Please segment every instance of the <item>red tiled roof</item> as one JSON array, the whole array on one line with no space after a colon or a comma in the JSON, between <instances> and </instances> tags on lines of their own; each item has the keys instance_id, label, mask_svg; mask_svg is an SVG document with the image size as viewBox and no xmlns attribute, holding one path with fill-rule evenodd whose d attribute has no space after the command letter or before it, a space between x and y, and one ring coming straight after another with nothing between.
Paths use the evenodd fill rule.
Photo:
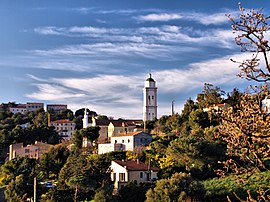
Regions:
<instances>
[{"instance_id":1,"label":"red tiled roof","mask_svg":"<svg viewBox=\"0 0 270 202\"><path fill-rule=\"evenodd\" d=\"M52 123L72 123L74 122L67 119L62 119L64 120L60 120L52 121Z\"/></svg>"},{"instance_id":2,"label":"red tiled roof","mask_svg":"<svg viewBox=\"0 0 270 202\"><path fill-rule=\"evenodd\" d=\"M115 137L128 136L133 136L137 135L141 133L145 133L141 131L137 131L135 132L127 132L115 134L111 137Z\"/></svg>"},{"instance_id":3,"label":"red tiled roof","mask_svg":"<svg viewBox=\"0 0 270 202\"><path fill-rule=\"evenodd\" d=\"M157 171L160 169L156 167L150 167L149 169L149 166L142 162L132 161L126 161L116 160L113 162L115 162L130 171L146 171L150 170Z\"/></svg>"}]
</instances>

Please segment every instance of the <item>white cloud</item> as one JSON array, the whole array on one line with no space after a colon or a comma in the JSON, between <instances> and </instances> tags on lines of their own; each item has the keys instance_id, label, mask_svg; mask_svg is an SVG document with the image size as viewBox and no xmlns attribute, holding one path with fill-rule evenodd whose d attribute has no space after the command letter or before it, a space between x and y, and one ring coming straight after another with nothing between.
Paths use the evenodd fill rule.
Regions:
<instances>
[{"instance_id":1,"label":"white cloud","mask_svg":"<svg viewBox=\"0 0 270 202\"><path fill-rule=\"evenodd\" d=\"M52 26L47 26L49 27L38 27L34 29L34 32L44 35L63 35L63 33L64 29L62 28L60 28Z\"/></svg>"},{"instance_id":2,"label":"white cloud","mask_svg":"<svg viewBox=\"0 0 270 202\"><path fill-rule=\"evenodd\" d=\"M194 12L181 12L171 13L165 12L160 11L159 13L153 13L145 15L141 15L134 18L140 21L148 21L152 22L157 21L163 21L180 20L184 21L185 20L194 21L201 24L206 25L220 25L228 22L229 21L227 16L225 15L228 14L236 15L237 13L236 11L228 10L225 12L210 13Z\"/></svg>"},{"instance_id":3,"label":"white cloud","mask_svg":"<svg viewBox=\"0 0 270 202\"><path fill-rule=\"evenodd\" d=\"M111 75L105 74L91 77L79 78L49 78L46 83L40 83L38 79L33 78L38 91L26 96L40 100L64 102L68 101L68 105L74 110L84 107L88 107L100 113L115 117L132 118L141 118L142 112L142 91L143 85L146 75L142 74L132 75ZM201 92L203 83L211 83L218 86L236 86L243 81L236 77L238 70L237 64L231 62L229 59L233 58L241 61L248 56L245 54L239 54L211 60L204 61L197 63L193 63L186 67L177 69L159 70L153 70L153 77L157 82L159 96L164 98L159 103L159 116L170 113L170 103L173 97L165 96L172 93L180 98L183 93L189 96L181 99L185 100L189 97L194 97L193 92ZM75 106L81 106L76 109Z\"/></svg>"},{"instance_id":4,"label":"white cloud","mask_svg":"<svg viewBox=\"0 0 270 202\"><path fill-rule=\"evenodd\" d=\"M143 15L136 17L137 20L144 21L168 21L181 19L183 17L179 14L171 13L161 13L157 14L153 13L154 14Z\"/></svg>"},{"instance_id":5,"label":"white cloud","mask_svg":"<svg viewBox=\"0 0 270 202\"><path fill-rule=\"evenodd\" d=\"M187 13L183 16L185 16L185 19L195 21L200 23L204 25L209 25L213 24L214 25L218 25L223 24L229 22L228 17L227 19L226 14L228 13L223 12L211 14L201 13Z\"/></svg>"}]
</instances>

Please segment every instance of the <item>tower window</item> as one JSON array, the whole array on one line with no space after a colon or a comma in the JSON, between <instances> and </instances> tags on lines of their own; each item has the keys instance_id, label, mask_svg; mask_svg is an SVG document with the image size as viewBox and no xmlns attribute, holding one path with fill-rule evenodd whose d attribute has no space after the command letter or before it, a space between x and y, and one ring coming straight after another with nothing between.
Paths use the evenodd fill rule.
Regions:
<instances>
[{"instance_id":1,"label":"tower window","mask_svg":"<svg viewBox=\"0 0 270 202\"><path fill-rule=\"evenodd\" d=\"M151 96L149 94L148 99L150 105L151 103Z\"/></svg>"},{"instance_id":2,"label":"tower window","mask_svg":"<svg viewBox=\"0 0 270 202\"><path fill-rule=\"evenodd\" d=\"M152 95L152 100L154 100L154 95Z\"/></svg>"}]
</instances>

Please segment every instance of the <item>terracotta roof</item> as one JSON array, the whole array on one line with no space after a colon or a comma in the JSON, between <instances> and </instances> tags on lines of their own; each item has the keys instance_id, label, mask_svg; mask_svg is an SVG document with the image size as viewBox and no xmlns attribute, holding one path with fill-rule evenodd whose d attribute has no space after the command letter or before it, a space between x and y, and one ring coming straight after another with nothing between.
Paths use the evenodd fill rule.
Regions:
<instances>
[{"instance_id":1,"label":"terracotta roof","mask_svg":"<svg viewBox=\"0 0 270 202\"><path fill-rule=\"evenodd\" d=\"M60 120L52 121L52 123L72 123L74 122L67 119L64 119Z\"/></svg>"},{"instance_id":2,"label":"terracotta roof","mask_svg":"<svg viewBox=\"0 0 270 202\"><path fill-rule=\"evenodd\" d=\"M116 160L113 162L115 162L130 171L146 171L150 170L157 171L160 169L156 167L151 167L149 168L146 164L142 162L132 161L126 161Z\"/></svg>"},{"instance_id":3,"label":"terracotta roof","mask_svg":"<svg viewBox=\"0 0 270 202\"><path fill-rule=\"evenodd\" d=\"M113 127L123 127L123 123L125 127L132 126L136 125L135 124L131 122L129 122L125 120L113 120L109 121L115 126Z\"/></svg>"},{"instance_id":4,"label":"terracotta roof","mask_svg":"<svg viewBox=\"0 0 270 202\"><path fill-rule=\"evenodd\" d=\"M145 132L140 131L137 131L133 132L127 132L115 134L111 137L115 137L128 136L134 136L140 134L140 133L144 133ZM150 134L145 133L146 134L148 135Z\"/></svg>"}]
</instances>

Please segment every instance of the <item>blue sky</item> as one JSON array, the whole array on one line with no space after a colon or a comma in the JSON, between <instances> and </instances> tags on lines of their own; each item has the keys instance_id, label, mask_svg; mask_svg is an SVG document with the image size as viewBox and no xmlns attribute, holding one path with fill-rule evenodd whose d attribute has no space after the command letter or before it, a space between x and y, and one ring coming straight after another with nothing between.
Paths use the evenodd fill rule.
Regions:
<instances>
[{"instance_id":1,"label":"blue sky","mask_svg":"<svg viewBox=\"0 0 270 202\"><path fill-rule=\"evenodd\" d=\"M240 59L247 57L234 43L234 36L230 28L230 23L225 15L227 12L237 16L238 8L238 1L228 0L219 1L213 0L198 1L194 0L185 1L175 0L166 1L156 0L87 0L72 0L66 1L58 0L36 1L32 0L20 1L9 1L5 0L0 2L0 75L1 81L0 92L1 96L0 102L15 101L20 104L29 101L40 101L46 103L61 103L66 104L74 111L80 108L87 107L99 114L104 114L118 118L142 118L142 90L144 81L150 71L158 85L158 116L171 113L171 101L175 99L176 111L181 112L183 105L190 96L194 100L197 94L202 91L204 82L211 83L229 92L235 87L242 89L249 84L244 80L235 76L239 71L237 65L231 62L229 58ZM265 12L270 9L270 2L266 1L245 1L241 4L247 8L264 8Z\"/></svg>"}]
</instances>

